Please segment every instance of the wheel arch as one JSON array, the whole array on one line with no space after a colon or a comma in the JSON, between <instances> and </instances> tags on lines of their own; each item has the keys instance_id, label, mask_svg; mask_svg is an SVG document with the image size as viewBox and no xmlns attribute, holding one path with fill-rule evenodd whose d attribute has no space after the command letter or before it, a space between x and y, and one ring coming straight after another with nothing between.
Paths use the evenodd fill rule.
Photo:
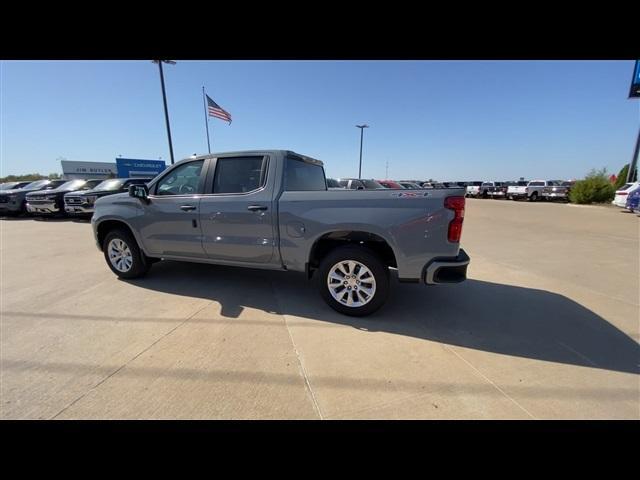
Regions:
<instances>
[{"instance_id":1,"label":"wheel arch","mask_svg":"<svg viewBox=\"0 0 640 480\"><path fill-rule=\"evenodd\" d=\"M346 245L363 246L374 252L382 261L386 265L390 267L397 268L397 262L395 253L389 242L384 238L378 234L362 230L337 230L326 232L319 236L314 242L310 250L306 266L307 275L310 279L318 268L322 260L329 252L338 247Z\"/></svg>"},{"instance_id":2,"label":"wheel arch","mask_svg":"<svg viewBox=\"0 0 640 480\"><path fill-rule=\"evenodd\" d=\"M105 219L96 225L96 237L98 246L102 252L104 240L108 234L110 232L116 229L122 229L128 232L136 241L140 249L144 252L143 246L142 245L134 231L129 224L122 220L118 219Z\"/></svg>"}]
</instances>

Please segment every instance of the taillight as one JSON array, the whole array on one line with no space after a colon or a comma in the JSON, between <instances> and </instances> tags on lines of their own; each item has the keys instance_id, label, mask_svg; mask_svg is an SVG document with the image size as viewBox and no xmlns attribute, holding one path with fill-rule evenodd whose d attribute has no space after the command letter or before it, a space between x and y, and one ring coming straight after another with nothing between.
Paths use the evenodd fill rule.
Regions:
<instances>
[{"instance_id":1,"label":"taillight","mask_svg":"<svg viewBox=\"0 0 640 480\"><path fill-rule=\"evenodd\" d=\"M455 214L448 227L448 240L455 243L459 242L461 237L465 206L465 198L462 196L451 196L445 198L444 204L445 208L453 210Z\"/></svg>"},{"instance_id":2,"label":"taillight","mask_svg":"<svg viewBox=\"0 0 640 480\"><path fill-rule=\"evenodd\" d=\"M623 195L628 195L628 192L620 192L615 195L625 196Z\"/></svg>"}]
</instances>

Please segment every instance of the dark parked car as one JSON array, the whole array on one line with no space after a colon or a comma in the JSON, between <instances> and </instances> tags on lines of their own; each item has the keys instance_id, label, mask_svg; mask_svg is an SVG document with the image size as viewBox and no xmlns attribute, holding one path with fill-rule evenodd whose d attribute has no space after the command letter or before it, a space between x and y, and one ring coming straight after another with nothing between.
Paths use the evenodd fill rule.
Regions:
<instances>
[{"instance_id":1,"label":"dark parked car","mask_svg":"<svg viewBox=\"0 0 640 480\"><path fill-rule=\"evenodd\" d=\"M493 193L501 190L496 187L502 187L503 182L488 181L487 182L483 182L479 188L478 195L476 195L480 198L489 198L490 194L489 192Z\"/></svg>"},{"instance_id":2,"label":"dark parked car","mask_svg":"<svg viewBox=\"0 0 640 480\"><path fill-rule=\"evenodd\" d=\"M26 195L26 208L29 213L41 215L48 215L65 214L64 203L64 195L70 192L77 192L85 190L90 190L103 181L99 179L87 180L79 179L70 180L55 189L32 192Z\"/></svg>"},{"instance_id":3,"label":"dark parked car","mask_svg":"<svg viewBox=\"0 0 640 480\"><path fill-rule=\"evenodd\" d=\"M127 192L130 185L136 185L145 184L152 180L152 178L117 178L113 179L104 180L92 189L80 192L72 192L64 195L64 207L65 211L68 215L85 216L89 217L93 214L95 201L99 198L110 195Z\"/></svg>"},{"instance_id":4,"label":"dark parked car","mask_svg":"<svg viewBox=\"0 0 640 480\"><path fill-rule=\"evenodd\" d=\"M0 194L0 214L18 214L26 212L26 195L30 192L55 189L65 183L67 180L50 180L46 179L31 182L22 188L18 189L2 190Z\"/></svg>"},{"instance_id":5,"label":"dark parked car","mask_svg":"<svg viewBox=\"0 0 640 480\"><path fill-rule=\"evenodd\" d=\"M561 200L567 202L569 201L569 194L572 184L571 182L559 180L554 181L550 182L551 184L542 190L542 198L548 201Z\"/></svg>"},{"instance_id":6,"label":"dark parked car","mask_svg":"<svg viewBox=\"0 0 640 480\"><path fill-rule=\"evenodd\" d=\"M33 181L23 181L19 182L7 182L0 184L0 190L7 190L20 189L32 182Z\"/></svg>"}]
</instances>

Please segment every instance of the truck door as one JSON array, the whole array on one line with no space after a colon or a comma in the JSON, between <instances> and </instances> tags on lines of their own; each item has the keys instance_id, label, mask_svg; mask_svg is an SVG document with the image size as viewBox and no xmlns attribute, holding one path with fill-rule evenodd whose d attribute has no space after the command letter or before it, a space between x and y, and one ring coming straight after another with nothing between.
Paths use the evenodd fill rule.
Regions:
<instances>
[{"instance_id":1,"label":"truck door","mask_svg":"<svg viewBox=\"0 0 640 480\"><path fill-rule=\"evenodd\" d=\"M204 185L205 160L196 160L183 163L169 170L149 191L149 203L141 203L144 213L137 219L140 223L140 233L145 246L150 255L156 256L169 255L174 256L206 258L201 239L201 229L199 223L199 208L200 198Z\"/></svg>"},{"instance_id":2,"label":"truck door","mask_svg":"<svg viewBox=\"0 0 640 480\"><path fill-rule=\"evenodd\" d=\"M276 233L274 222L276 216L273 206L273 197L275 160L266 155L253 156L226 156L215 159L215 170L207 178L206 193L200 201L200 220L202 227L202 242L204 250L209 258L221 261L253 263L267 263L271 261L275 251Z\"/></svg>"}]
</instances>

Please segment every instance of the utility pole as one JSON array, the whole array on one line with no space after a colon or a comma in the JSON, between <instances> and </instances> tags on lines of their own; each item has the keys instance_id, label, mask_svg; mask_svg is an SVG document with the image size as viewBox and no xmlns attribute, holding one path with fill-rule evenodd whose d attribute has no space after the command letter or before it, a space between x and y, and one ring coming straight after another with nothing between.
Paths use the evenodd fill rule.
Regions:
<instances>
[{"instance_id":1,"label":"utility pole","mask_svg":"<svg viewBox=\"0 0 640 480\"><path fill-rule=\"evenodd\" d=\"M173 151L171 135L169 119L165 87L163 71L162 64L165 63L174 65L177 62L170 60L153 60L152 62L158 64L160 76L164 107L166 126L168 138L169 148L170 152L171 164L174 164L174 155Z\"/></svg>"},{"instance_id":2,"label":"utility pole","mask_svg":"<svg viewBox=\"0 0 640 480\"><path fill-rule=\"evenodd\" d=\"M363 135L363 132L364 128L369 128L369 126L365 124L361 125L356 125L356 127L361 129L360 153L359 168L359 173L358 177L360 180L361 176L362 158Z\"/></svg>"},{"instance_id":3,"label":"utility pole","mask_svg":"<svg viewBox=\"0 0 640 480\"><path fill-rule=\"evenodd\" d=\"M386 162L386 168L385 179L389 179L388 172L388 166L389 162L387 160Z\"/></svg>"},{"instance_id":4,"label":"utility pole","mask_svg":"<svg viewBox=\"0 0 640 480\"><path fill-rule=\"evenodd\" d=\"M640 145L640 128L639 130L636 142L634 154L629 166L629 169L627 174L626 183L630 183L638 180L636 174ZM636 60L628 99L635 98L640 98L640 60Z\"/></svg>"},{"instance_id":5,"label":"utility pole","mask_svg":"<svg viewBox=\"0 0 640 480\"><path fill-rule=\"evenodd\" d=\"M640 130L639 130L636 142L634 154L627 173L626 183L631 183L638 180L637 178L634 178L636 172L638 161L640 146Z\"/></svg>"}]
</instances>

